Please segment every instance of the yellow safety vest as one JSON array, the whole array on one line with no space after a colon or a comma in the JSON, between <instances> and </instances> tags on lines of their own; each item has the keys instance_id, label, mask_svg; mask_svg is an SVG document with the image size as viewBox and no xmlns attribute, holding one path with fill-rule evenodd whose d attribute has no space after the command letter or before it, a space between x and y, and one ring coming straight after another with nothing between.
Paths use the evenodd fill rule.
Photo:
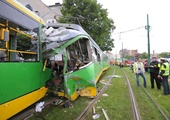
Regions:
<instances>
[{"instance_id":1,"label":"yellow safety vest","mask_svg":"<svg viewBox=\"0 0 170 120\"><path fill-rule=\"evenodd\" d=\"M138 62L135 62L134 64L133 71L134 69L134 73L139 73L138 68ZM141 68L142 71L145 72L144 65L142 62L140 62Z\"/></svg>"},{"instance_id":2,"label":"yellow safety vest","mask_svg":"<svg viewBox=\"0 0 170 120\"><path fill-rule=\"evenodd\" d=\"M161 70L165 70L165 73L161 76L168 76L169 74L169 65L166 61L166 63L163 63L160 68L160 73L161 71ZM166 68L164 66L165 64Z\"/></svg>"}]
</instances>

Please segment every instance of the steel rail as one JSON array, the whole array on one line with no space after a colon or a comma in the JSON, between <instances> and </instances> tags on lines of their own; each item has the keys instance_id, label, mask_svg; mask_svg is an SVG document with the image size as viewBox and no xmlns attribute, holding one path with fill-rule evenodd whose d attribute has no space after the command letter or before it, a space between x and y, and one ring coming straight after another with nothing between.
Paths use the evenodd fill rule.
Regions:
<instances>
[{"instance_id":1,"label":"steel rail","mask_svg":"<svg viewBox=\"0 0 170 120\"><path fill-rule=\"evenodd\" d=\"M166 120L170 120L165 113L161 108L159 105L154 99L147 91L146 88L145 90L143 86L141 86L142 88L148 96L152 101L157 108L158 108L160 112ZM135 79L136 79L134 76L133 77L131 73L130 75ZM126 72L127 72L127 71L126 70Z\"/></svg>"},{"instance_id":2,"label":"steel rail","mask_svg":"<svg viewBox=\"0 0 170 120\"><path fill-rule=\"evenodd\" d=\"M96 100L97 101L101 95L107 87L109 84L112 78L113 77L110 77L105 85L100 91L97 95L87 106L83 111L78 117L76 120L81 120L88 112L93 106ZM115 73L115 68L113 74L114 76Z\"/></svg>"},{"instance_id":3,"label":"steel rail","mask_svg":"<svg viewBox=\"0 0 170 120\"><path fill-rule=\"evenodd\" d=\"M155 105L159 110L166 120L170 120L167 116L163 111L161 108L154 99L155 98L151 97L151 96L142 86L143 89L149 97L153 102Z\"/></svg>"},{"instance_id":4,"label":"steel rail","mask_svg":"<svg viewBox=\"0 0 170 120\"><path fill-rule=\"evenodd\" d=\"M133 110L134 119L137 120L141 120L140 114L137 107L137 103L135 98L134 95L130 82L128 77L126 73L121 69L124 74L125 75L128 86L130 96Z\"/></svg>"}]
</instances>

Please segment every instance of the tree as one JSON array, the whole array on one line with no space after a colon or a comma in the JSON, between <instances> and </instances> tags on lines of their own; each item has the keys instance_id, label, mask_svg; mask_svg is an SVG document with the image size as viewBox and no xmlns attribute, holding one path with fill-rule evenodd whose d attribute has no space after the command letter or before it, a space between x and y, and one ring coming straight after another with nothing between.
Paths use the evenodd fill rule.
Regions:
<instances>
[{"instance_id":1,"label":"tree","mask_svg":"<svg viewBox=\"0 0 170 120\"><path fill-rule=\"evenodd\" d=\"M115 28L113 20L108 18L108 14L107 9L103 9L101 4L99 4L98 5L97 0L64 0L63 6L61 10L61 11L63 15L57 21L61 23L69 23L78 24L82 26L85 30L95 41L100 47L103 50L107 51L111 51L114 46L113 41L115 40L111 38L111 34Z\"/></svg>"},{"instance_id":2,"label":"tree","mask_svg":"<svg viewBox=\"0 0 170 120\"><path fill-rule=\"evenodd\" d=\"M134 56L128 55L126 55L125 58L129 60L135 59L134 58Z\"/></svg>"},{"instance_id":3,"label":"tree","mask_svg":"<svg viewBox=\"0 0 170 120\"><path fill-rule=\"evenodd\" d=\"M141 59L147 59L148 55L146 52L143 52L140 56Z\"/></svg>"},{"instance_id":4,"label":"tree","mask_svg":"<svg viewBox=\"0 0 170 120\"><path fill-rule=\"evenodd\" d=\"M17 34L17 39L16 37L17 41L17 50L22 51L29 51L33 46L32 41L31 43L31 38L28 37L22 34ZM37 55L29 54L19 54L19 57L21 57L25 59L33 59L34 58L35 60L36 56Z\"/></svg>"},{"instance_id":5,"label":"tree","mask_svg":"<svg viewBox=\"0 0 170 120\"><path fill-rule=\"evenodd\" d=\"M170 55L168 52L163 52L159 54L159 57L161 57L165 58Z\"/></svg>"},{"instance_id":6,"label":"tree","mask_svg":"<svg viewBox=\"0 0 170 120\"><path fill-rule=\"evenodd\" d=\"M5 48L5 41L0 40L0 48Z\"/></svg>"}]
</instances>

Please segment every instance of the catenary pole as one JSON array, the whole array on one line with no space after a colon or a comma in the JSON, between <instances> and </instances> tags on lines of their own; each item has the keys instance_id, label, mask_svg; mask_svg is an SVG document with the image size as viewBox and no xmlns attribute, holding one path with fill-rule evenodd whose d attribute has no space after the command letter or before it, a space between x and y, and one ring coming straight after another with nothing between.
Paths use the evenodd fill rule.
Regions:
<instances>
[{"instance_id":1,"label":"catenary pole","mask_svg":"<svg viewBox=\"0 0 170 120\"><path fill-rule=\"evenodd\" d=\"M122 65L123 63L124 54L123 45L123 41L122 43Z\"/></svg>"},{"instance_id":2,"label":"catenary pole","mask_svg":"<svg viewBox=\"0 0 170 120\"><path fill-rule=\"evenodd\" d=\"M148 46L148 72L150 72L149 65L150 67L150 38L149 34L150 30L149 21L149 15L147 13L147 27L146 25L147 32Z\"/></svg>"}]
</instances>

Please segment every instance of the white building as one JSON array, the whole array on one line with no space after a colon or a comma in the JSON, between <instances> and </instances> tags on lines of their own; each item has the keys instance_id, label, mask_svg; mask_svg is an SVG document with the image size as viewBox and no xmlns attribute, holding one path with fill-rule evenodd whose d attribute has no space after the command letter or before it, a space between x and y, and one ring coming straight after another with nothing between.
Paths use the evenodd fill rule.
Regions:
<instances>
[{"instance_id":1,"label":"white building","mask_svg":"<svg viewBox=\"0 0 170 120\"><path fill-rule=\"evenodd\" d=\"M22 5L30 7L29 6L30 4L32 11L39 15L44 21L46 23L55 23L57 22L55 18L60 18L58 17L62 16L61 11L60 13L62 6L63 5L59 3L55 3L55 5L47 6L40 0L16 0L22 4Z\"/></svg>"}]
</instances>

